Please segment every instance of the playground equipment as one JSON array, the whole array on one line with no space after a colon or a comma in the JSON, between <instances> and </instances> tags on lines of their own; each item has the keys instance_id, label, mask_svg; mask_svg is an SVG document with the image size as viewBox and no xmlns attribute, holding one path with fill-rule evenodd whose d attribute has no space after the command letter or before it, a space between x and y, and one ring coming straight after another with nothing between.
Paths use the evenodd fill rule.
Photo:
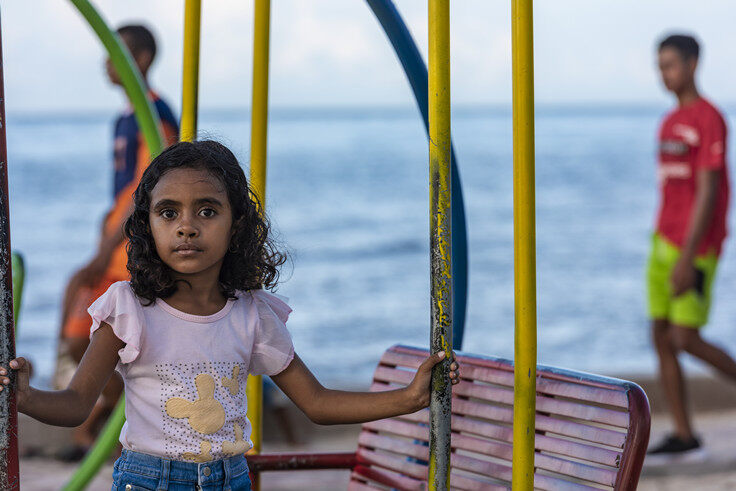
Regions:
<instances>
[{"instance_id":1,"label":"playground equipment","mask_svg":"<svg viewBox=\"0 0 736 491\"><path fill-rule=\"evenodd\" d=\"M464 354L459 355L464 381L453 391L436 370L433 374L430 410L388 420L364 424L355 454L312 454L252 455L247 457L253 473L270 470L342 468L352 469L349 489L486 489L599 489L598 484L617 490L636 489L649 433L649 409L645 394L633 383L575 372L536 366L536 333L534 187L533 17L531 0L512 0L514 146L515 362ZM450 348L452 337L452 290L450 200L449 0L429 0L429 45L430 221L432 308L431 353ZM386 353L375 374L373 390L384 390L408 385L427 351L397 346Z\"/></svg>"},{"instance_id":2,"label":"playground equipment","mask_svg":"<svg viewBox=\"0 0 736 491\"><path fill-rule=\"evenodd\" d=\"M351 487L373 489L370 483L382 483L400 489L446 489L451 485L471 490L496 486L506 490L509 480L514 489L549 488L578 484L580 489L594 489L585 483L597 483L617 489L632 489L638 479L649 429L648 406L641 390L627 382L536 366L536 321L534 237L534 125L531 0L512 0L514 99L514 207L516 330L512 441L507 426L511 419L509 384L512 362L461 353L464 380L454 392L444 376L449 358L434 368L430 411L365 425L358 451L343 459L338 467L354 468ZM390 0L367 0L389 37L410 80L421 111L426 116L430 138L430 201L432 288L431 353L460 346L465 309L466 268L464 215L450 137L449 60L449 0L429 0L429 91L422 93L422 60ZM255 193L264 201L265 195L268 82L269 0L255 0L254 83L251 146L251 179ZM125 47L86 0L71 0L103 42L130 98L152 157L162 148L158 119L145 95L141 79ZM182 139L193 139L196 133L200 0L186 0L183 92ZM115 445L124 417L124 405L121 401L96 444L65 489L83 489ZM397 347L388 350L376 373L374 390L405 384L426 352L415 348ZM285 456L248 456L255 472L276 468L295 468L309 461L308 468L325 467L325 457L313 456ZM260 380L249 380L249 417L253 424L254 449L260 449ZM508 461L511 452L512 467L463 456L467 451ZM12 439L5 461L10 476L18 462ZM595 466L547 455L546 451L599 464ZM12 427L15 411L11 397L8 415ZM427 465L404 459L429 459ZM480 417L488 426L473 426ZM428 441L429 449L415 441ZM478 474L469 477L456 470ZM599 444L612 448L598 451ZM397 454L387 458L384 450ZM544 476L545 470L558 475Z\"/></svg>"},{"instance_id":3,"label":"playground equipment","mask_svg":"<svg viewBox=\"0 0 736 491\"><path fill-rule=\"evenodd\" d=\"M635 490L642 467L649 431L649 412L646 396L637 385L616 379L542 366L537 366L537 416L535 436L535 465L538 471L533 476L533 488L547 490L587 490L600 489ZM512 454L516 443L510 424L513 418L514 386L513 361L458 352L457 358L462 368L462 382L453 388L452 409L452 447L450 483L453 489L474 490L505 490L512 481ZM426 489L428 470L428 413L426 409L413 414L363 424L355 452L324 454L288 454L247 456L251 472L305 469L350 469L350 490L386 489L411 490ZM385 352L375 371L371 391L389 390L408 385L416 369L428 354L427 350L403 346L394 346Z\"/></svg>"},{"instance_id":4,"label":"playground equipment","mask_svg":"<svg viewBox=\"0 0 736 491\"><path fill-rule=\"evenodd\" d=\"M6 363L15 357L15 341L13 288L10 231L8 182L7 163L4 82L2 51L2 36L0 31L0 272L2 276L0 287L0 362ZM9 490L19 489L19 465L17 449L17 420L16 399L13 391L5 390L0 393L0 458L0 489Z\"/></svg>"},{"instance_id":5,"label":"playground equipment","mask_svg":"<svg viewBox=\"0 0 736 491\"><path fill-rule=\"evenodd\" d=\"M251 136L251 179L252 187L265 206L266 149L268 85L268 58L270 1L256 0L255 7L253 96ZM126 48L87 0L71 0L101 40L122 80L125 89L133 104L135 115L144 134L151 155L155 156L162 148L158 117L146 97L141 77ZM390 0L366 0L380 22L393 46L409 80L426 127L428 128L427 73L417 47L397 11ZM196 137L197 125L198 72L201 0L187 0L185 5L183 91L181 130L182 141ZM454 338L454 348L461 348L466 304L467 276L467 244L464 209L458 171L453 153L452 170L453 249L452 262L455 273L454 282L458 291L452 299L454 322L459 328ZM83 489L94 476L116 444L118 436L124 422L124 402L120 401L94 446L64 489L72 490ZM254 450L259 451L261 443L262 384L259 377L251 377L248 382L249 408L248 415L252 423Z\"/></svg>"},{"instance_id":6,"label":"playground equipment","mask_svg":"<svg viewBox=\"0 0 736 491\"><path fill-rule=\"evenodd\" d=\"M252 96L251 110L250 181L251 189L260 202L264 214L266 207L267 145L268 113L269 46L270 30L270 0L256 0L254 6L253 63ZM253 445L250 453L259 453L262 448L263 394L263 385L262 376L249 376L246 385L248 409L246 413L251 424L251 440ZM257 481L252 484L257 491L261 488Z\"/></svg>"},{"instance_id":7,"label":"playground equipment","mask_svg":"<svg viewBox=\"0 0 736 491\"><path fill-rule=\"evenodd\" d=\"M535 162L534 119L533 22L532 0L512 0L512 69L513 91L513 175L514 245L515 322L514 369L514 415L513 478L514 490L531 489L533 485L535 458L535 389L537 348L535 226L535 187L534 168Z\"/></svg>"},{"instance_id":8,"label":"playground equipment","mask_svg":"<svg viewBox=\"0 0 736 491\"><path fill-rule=\"evenodd\" d=\"M18 323L21 309L23 288L24 288L25 274L25 264L23 255L18 252L13 251L11 255L12 272L11 273L12 281L13 303L13 316L16 335L18 330Z\"/></svg>"}]
</instances>

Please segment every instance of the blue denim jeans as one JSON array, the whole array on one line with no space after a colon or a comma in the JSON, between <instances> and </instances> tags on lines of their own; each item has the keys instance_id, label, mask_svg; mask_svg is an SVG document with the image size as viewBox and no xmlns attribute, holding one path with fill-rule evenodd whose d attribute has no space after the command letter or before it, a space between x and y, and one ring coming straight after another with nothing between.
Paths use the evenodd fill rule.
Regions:
<instances>
[{"instance_id":1,"label":"blue denim jeans","mask_svg":"<svg viewBox=\"0 0 736 491\"><path fill-rule=\"evenodd\" d=\"M251 486L246 459L242 455L220 460L202 463L195 463L171 460L123 449L121 457L114 463L112 491L159 491L166 490L177 491L192 490L213 491L251 491Z\"/></svg>"}]
</instances>

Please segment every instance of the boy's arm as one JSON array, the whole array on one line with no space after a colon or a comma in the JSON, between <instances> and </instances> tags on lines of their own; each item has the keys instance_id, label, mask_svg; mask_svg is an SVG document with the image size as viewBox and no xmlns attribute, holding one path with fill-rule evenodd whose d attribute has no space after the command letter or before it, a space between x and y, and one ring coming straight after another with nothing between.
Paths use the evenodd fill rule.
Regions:
<instances>
[{"instance_id":1,"label":"boy's arm","mask_svg":"<svg viewBox=\"0 0 736 491\"><path fill-rule=\"evenodd\" d=\"M694 260L697 254L699 246L712 221L721 174L719 170L707 169L699 169L697 176L697 185L695 201L689 224L688 232L682 249L681 255L672 272L671 281L674 296L678 296L691 288L695 285L696 277L694 266Z\"/></svg>"},{"instance_id":2,"label":"boy's arm","mask_svg":"<svg viewBox=\"0 0 736 491\"><path fill-rule=\"evenodd\" d=\"M131 200L117 225L113 227L107 233L107 228L103 225L101 239L99 243L97 253L89 263L78 271L70 282L70 284L75 283L81 286L92 286L98 283L105 273L110 263L111 258L115 250L125 239L123 227L126 220L134 212L134 202Z\"/></svg>"},{"instance_id":3,"label":"boy's arm","mask_svg":"<svg viewBox=\"0 0 736 491\"><path fill-rule=\"evenodd\" d=\"M444 358L444 351L428 357L419 368L412 383L404 388L380 392L351 392L326 389L318 381L297 355L285 370L271 378L298 407L317 425L359 423L415 412L429 405L431 371L433 366ZM459 381L459 371L455 361L451 365L450 379L453 385Z\"/></svg>"},{"instance_id":4,"label":"boy's arm","mask_svg":"<svg viewBox=\"0 0 736 491\"><path fill-rule=\"evenodd\" d=\"M16 371L15 387L9 388L16 391L18 410L44 423L59 426L77 426L85 421L119 360L118 353L126 344L116 337L109 325L103 322L100 328L93 334L90 345L67 389L58 391L42 391L29 386L30 365L24 358L18 358L10 361L10 368ZM0 367L3 385L0 390L4 390L10 382L7 369Z\"/></svg>"}]
</instances>

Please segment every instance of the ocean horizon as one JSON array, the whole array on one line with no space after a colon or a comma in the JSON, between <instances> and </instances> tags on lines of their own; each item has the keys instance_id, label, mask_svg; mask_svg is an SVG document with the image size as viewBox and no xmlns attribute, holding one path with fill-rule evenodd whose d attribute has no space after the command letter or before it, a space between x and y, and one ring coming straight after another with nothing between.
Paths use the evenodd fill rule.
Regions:
<instances>
[{"instance_id":1,"label":"ocean horizon","mask_svg":"<svg viewBox=\"0 0 736 491\"><path fill-rule=\"evenodd\" d=\"M424 128L415 107L370 107L274 108L270 116L267 210L275 231L293 259L284 269L278 293L289 297L294 312L288 324L297 352L321 379L340 385L367 385L376 362L386 348L396 343L427 346L429 335L428 145ZM538 362L606 374L653 373L656 366L645 309L644 269L658 198L656 179L656 130L666 107L631 104L539 104L536 115L536 145ZM7 117L8 158L12 244L26 256L27 272L16 351L34 361L36 384L47 385L53 372L61 297L67 278L93 254L102 215L111 202L111 158L113 113L95 112L72 114L10 112ZM464 351L513 357L513 265L511 108L505 105L461 106L452 109L453 138L465 197L469 245L469 292ZM729 237L719 266L711 320L703 335L736 352L736 303L729 302L728 286L736 284L736 260ZM248 108L204 109L199 116L200 137L215 138L231 148L247 171L250 128ZM723 106L731 129L736 105ZM729 167L734 160L733 146L728 145ZM729 214L729 226L734 231L735 214Z\"/></svg>"}]
</instances>

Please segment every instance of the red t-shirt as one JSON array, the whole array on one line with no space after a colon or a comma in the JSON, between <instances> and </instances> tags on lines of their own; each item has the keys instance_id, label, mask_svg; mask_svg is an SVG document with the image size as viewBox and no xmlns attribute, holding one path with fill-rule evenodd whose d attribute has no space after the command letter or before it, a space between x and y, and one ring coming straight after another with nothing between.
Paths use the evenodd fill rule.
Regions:
<instances>
[{"instance_id":1,"label":"red t-shirt","mask_svg":"<svg viewBox=\"0 0 736 491\"><path fill-rule=\"evenodd\" d=\"M726 160L726 144L727 130L725 120L717 109L703 97L684 107L677 108L666 116L661 125L659 136L659 162L658 175L662 196L661 205L657 221L657 231L668 240L680 247L684 246L695 201L698 170L709 169L718 171L721 175L719 181L713 217L711 222L699 246L697 253L702 254L712 251L719 255L723 241L726 236L726 221L729 197L729 187Z\"/></svg>"}]
</instances>

